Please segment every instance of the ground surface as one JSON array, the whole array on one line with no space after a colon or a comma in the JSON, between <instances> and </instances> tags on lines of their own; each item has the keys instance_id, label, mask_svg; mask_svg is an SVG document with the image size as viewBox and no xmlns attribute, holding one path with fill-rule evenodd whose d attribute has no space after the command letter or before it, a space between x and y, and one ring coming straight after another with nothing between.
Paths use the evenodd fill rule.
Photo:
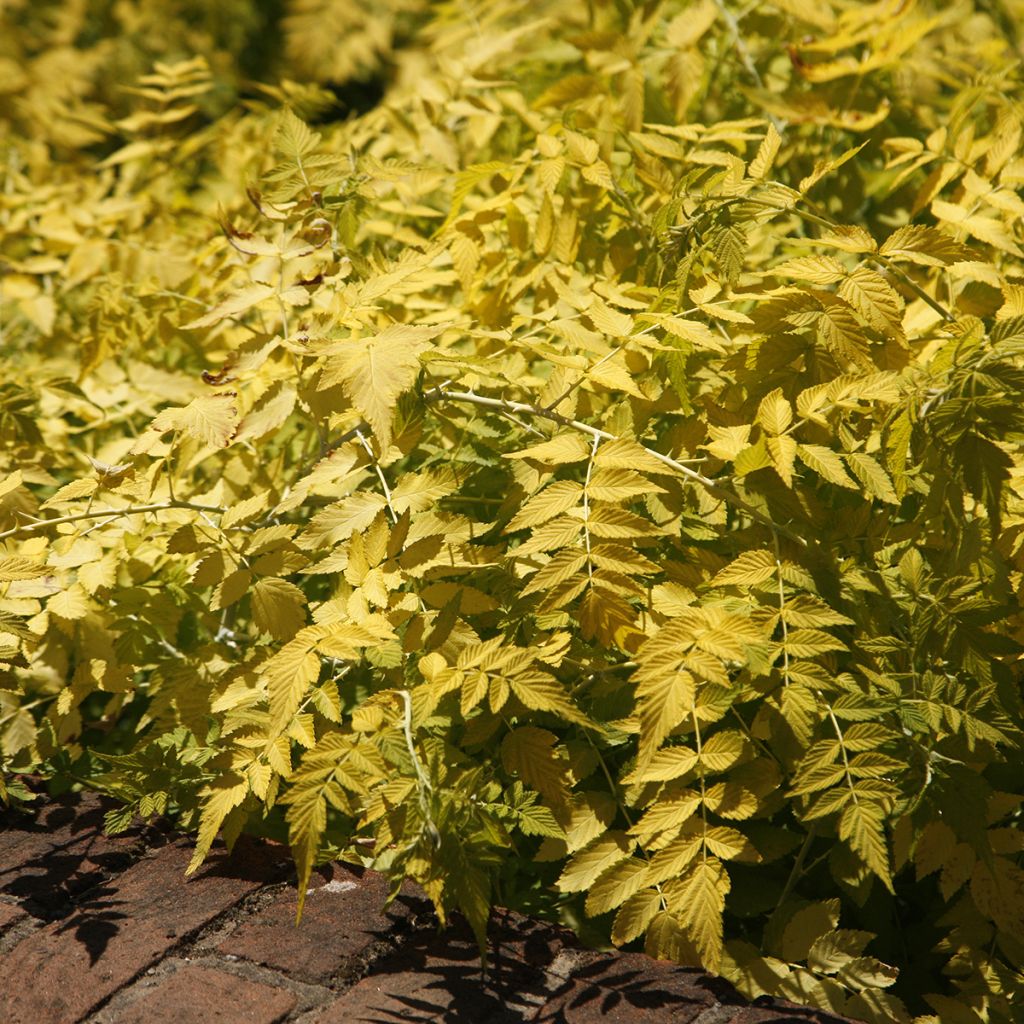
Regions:
<instances>
[{"instance_id":1,"label":"ground surface","mask_svg":"<svg viewBox=\"0 0 1024 1024\"><path fill-rule=\"evenodd\" d=\"M52 801L31 815L6 813L0 817L0 1020L7 1024L219 1024L453 1022L497 1024L651 1024L842 1024L840 1018L778 1003L750 1006L723 980L654 961L642 955L601 953L582 949L567 931L504 911L492 919L490 965L483 975L473 938L457 925L440 934L426 901L402 897L384 911L386 888L382 876L336 864L314 876L300 928L293 926L297 892L286 850L243 838L230 858L218 851L196 878L183 880L191 848L186 839L155 829L140 829L112 838L102 834L103 805L93 797Z\"/></svg>"}]
</instances>

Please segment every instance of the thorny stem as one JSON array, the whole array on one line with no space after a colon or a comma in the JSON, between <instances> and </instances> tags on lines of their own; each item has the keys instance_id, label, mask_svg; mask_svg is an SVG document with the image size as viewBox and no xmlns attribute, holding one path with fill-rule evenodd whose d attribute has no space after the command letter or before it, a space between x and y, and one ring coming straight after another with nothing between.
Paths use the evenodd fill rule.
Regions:
<instances>
[{"instance_id":1,"label":"thorny stem","mask_svg":"<svg viewBox=\"0 0 1024 1024\"><path fill-rule=\"evenodd\" d=\"M790 668L788 642L788 625L786 619L786 611L784 585L782 570L781 550L777 533L773 530L773 535L776 563L776 573L778 588L779 615L782 635L783 670L784 686L788 686L790 679Z\"/></svg>"},{"instance_id":2,"label":"thorny stem","mask_svg":"<svg viewBox=\"0 0 1024 1024\"><path fill-rule=\"evenodd\" d=\"M587 464L586 477L583 490L583 514L584 534L586 549L588 578L593 581L593 565L591 557L590 511L589 488L595 459L600 442L600 438L594 436L590 457Z\"/></svg>"},{"instance_id":3,"label":"thorny stem","mask_svg":"<svg viewBox=\"0 0 1024 1024\"><path fill-rule=\"evenodd\" d=\"M202 512L224 513L224 509L217 506L203 505L181 500L174 500L165 502L139 506L130 506L123 509L100 509L41 520L0 532L0 539L41 530L57 525L105 517L114 518L178 508Z\"/></svg>"},{"instance_id":4,"label":"thorny stem","mask_svg":"<svg viewBox=\"0 0 1024 1024\"><path fill-rule=\"evenodd\" d=\"M818 822L816 821L811 824L803 843L798 853L778 901L776 905L776 911L784 905L801 873L802 867L817 832Z\"/></svg>"},{"instance_id":5,"label":"thorny stem","mask_svg":"<svg viewBox=\"0 0 1024 1024\"><path fill-rule=\"evenodd\" d=\"M425 829L430 836L435 848L440 844L440 834L432 818L429 800L432 793L432 788L430 780L423 768L416 751L412 730L412 700L408 690L397 690L403 701L403 711L402 726L407 748L416 774L420 806L424 817Z\"/></svg>"},{"instance_id":6,"label":"thorny stem","mask_svg":"<svg viewBox=\"0 0 1024 1024\"><path fill-rule=\"evenodd\" d=\"M371 461L382 488L388 510L393 522L397 523L399 518L392 504L392 497L390 489L382 469L370 446L361 430L357 429L354 435L366 452Z\"/></svg>"},{"instance_id":7,"label":"thorny stem","mask_svg":"<svg viewBox=\"0 0 1024 1024\"><path fill-rule=\"evenodd\" d=\"M598 440L609 441L619 440L618 436L585 423L531 404L487 397L470 391L460 392L445 390L441 385L426 394L427 402L450 401L474 404L502 412L509 412L544 418L578 431ZM807 547L807 540L795 532L773 521L759 509L752 505L735 492L683 463L646 446L640 445L647 453L671 469L705 488L709 493L734 506L743 510L753 518L775 530L801 546Z\"/></svg>"},{"instance_id":8,"label":"thorny stem","mask_svg":"<svg viewBox=\"0 0 1024 1024\"><path fill-rule=\"evenodd\" d=\"M620 795L620 788L614 779L600 750L594 742L587 729L583 729L583 734L593 750L609 788L609 792L613 795L619 810L631 831L634 826L634 821ZM660 883L654 883L654 887L658 893L663 911L668 910L668 904ZM640 852L646 861L650 862L650 857L646 849L640 846Z\"/></svg>"},{"instance_id":9,"label":"thorny stem","mask_svg":"<svg viewBox=\"0 0 1024 1024\"><path fill-rule=\"evenodd\" d=\"M738 21L722 0L713 0L714 4L726 25L732 38L733 44L747 72L759 90L765 89L764 83L750 53L743 40ZM768 116L781 136L788 124L769 112Z\"/></svg>"},{"instance_id":10,"label":"thorny stem","mask_svg":"<svg viewBox=\"0 0 1024 1024\"><path fill-rule=\"evenodd\" d=\"M895 276L947 322L955 322L956 317L923 289L905 272L886 256L876 252L868 254L869 260ZM747 203L780 213L794 213L805 220L830 230L834 230L841 225L808 211L799 209L795 206L785 207L749 196L742 196L728 203Z\"/></svg>"}]
</instances>

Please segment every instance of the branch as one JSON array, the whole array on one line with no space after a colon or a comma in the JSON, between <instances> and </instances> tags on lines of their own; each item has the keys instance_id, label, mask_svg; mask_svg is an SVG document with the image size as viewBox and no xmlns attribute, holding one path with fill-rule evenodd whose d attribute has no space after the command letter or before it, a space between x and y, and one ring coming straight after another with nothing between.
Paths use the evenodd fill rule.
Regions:
<instances>
[{"instance_id":1,"label":"branch","mask_svg":"<svg viewBox=\"0 0 1024 1024\"><path fill-rule=\"evenodd\" d=\"M216 512L221 513L225 510L219 506L202 505L185 501L174 500L165 502L139 506L130 506L123 509L100 509L41 520L5 531L0 533L0 539L22 534L36 532L57 525L106 517L113 518L177 508L205 512Z\"/></svg>"},{"instance_id":2,"label":"branch","mask_svg":"<svg viewBox=\"0 0 1024 1024\"><path fill-rule=\"evenodd\" d=\"M867 253L867 259L895 276L947 322L956 322L956 317L923 289L904 271L886 256L876 252ZM837 223L805 210L798 209L796 205L784 207L750 196L744 196L734 200L730 200L728 205L748 203L780 213L793 213L807 221L833 231L842 226Z\"/></svg>"},{"instance_id":3,"label":"branch","mask_svg":"<svg viewBox=\"0 0 1024 1024\"><path fill-rule=\"evenodd\" d=\"M732 38L733 44L745 68L759 90L764 90L765 86L763 80L749 51L743 39L738 20L727 7L723 0L714 0L714 3ZM769 118L781 136L787 128L787 122L768 112Z\"/></svg>"},{"instance_id":4,"label":"branch","mask_svg":"<svg viewBox=\"0 0 1024 1024\"><path fill-rule=\"evenodd\" d=\"M500 412L511 413L543 418L578 431L600 441L619 440L618 436L548 409L525 403L487 397L468 391L448 391L439 386L423 396L427 402L450 401L477 405ZM744 511L753 518L803 547L807 547L807 540L800 535L774 522L759 509L752 505L734 491L686 465L649 447L641 445L647 453L669 468L701 486L709 493L731 505Z\"/></svg>"}]
</instances>

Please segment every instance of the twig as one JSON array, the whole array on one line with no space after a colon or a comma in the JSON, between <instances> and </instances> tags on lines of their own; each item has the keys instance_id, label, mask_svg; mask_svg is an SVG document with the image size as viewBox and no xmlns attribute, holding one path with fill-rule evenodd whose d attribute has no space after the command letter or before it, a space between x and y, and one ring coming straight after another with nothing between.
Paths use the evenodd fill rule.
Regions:
<instances>
[{"instance_id":1,"label":"twig","mask_svg":"<svg viewBox=\"0 0 1024 1024\"><path fill-rule=\"evenodd\" d=\"M403 712L402 725L407 748L415 771L420 805L424 818L424 827L436 849L440 844L440 834L432 818L430 806L430 797L432 793L432 786L429 778L423 768L416 751L412 729L412 700L408 690L403 689L397 691L403 700Z\"/></svg>"},{"instance_id":2,"label":"twig","mask_svg":"<svg viewBox=\"0 0 1024 1024\"><path fill-rule=\"evenodd\" d=\"M140 506L130 506L123 509L100 509L37 521L24 526L16 527L0 533L0 539L21 534L35 532L57 525L105 517L114 518L178 508L202 512L212 512L223 513L224 509L217 506L202 505L185 501L175 500L166 502Z\"/></svg>"},{"instance_id":3,"label":"twig","mask_svg":"<svg viewBox=\"0 0 1024 1024\"><path fill-rule=\"evenodd\" d=\"M723 0L713 0L715 6L726 25L729 32L732 37L733 44L745 68L759 90L765 90L764 82L743 39L737 19L726 6ZM769 118L781 136L787 127L787 122L768 112Z\"/></svg>"},{"instance_id":4,"label":"twig","mask_svg":"<svg viewBox=\"0 0 1024 1024\"><path fill-rule=\"evenodd\" d=\"M487 397L468 391L446 391L440 385L424 395L426 402L450 401L471 404L493 409L499 412L509 412L548 419L602 441L614 441L620 438L616 435L549 410L531 404ZM640 445L648 454L669 468L705 488L709 493L734 506L743 510L753 518L775 530L803 547L807 546L807 539L783 526L775 523L759 509L749 503L737 493L685 464L646 446Z\"/></svg>"},{"instance_id":5,"label":"twig","mask_svg":"<svg viewBox=\"0 0 1024 1024\"><path fill-rule=\"evenodd\" d=\"M379 463L365 437L361 431L358 429L354 435L366 452L372 463L382 488L388 510L391 516L393 522L397 523L399 518L392 504L392 498L390 489L382 469Z\"/></svg>"}]
</instances>

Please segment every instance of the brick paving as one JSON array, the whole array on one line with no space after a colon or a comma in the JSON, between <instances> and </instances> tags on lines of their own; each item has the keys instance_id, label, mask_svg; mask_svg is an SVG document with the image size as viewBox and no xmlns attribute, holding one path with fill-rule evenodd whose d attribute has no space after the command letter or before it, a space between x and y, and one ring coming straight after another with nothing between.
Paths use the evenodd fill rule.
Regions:
<instances>
[{"instance_id":1,"label":"brick paving","mask_svg":"<svg viewBox=\"0 0 1024 1024\"><path fill-rule=\"evenodd\" d=\"M634 954L587 951L564 929L499 909L492 917L488 969L482 973L475 942L463 923L439 933L427 902L405 893L385 909L386 881L374 872L335 863L316 874L310 884L301 926L294 926L297 891L286 849L243 837L230 857L220 848L189 881L183 875L190 853L188 840L156 828L136 828L115 838L102 835L103 801L85 795L52 801L30 814L0 813L0 1020L5 1024L394 1024L419 1021L446 1024L768 1024L850 1024L845 1018L780 1002L747 1003L724 980Z\"/></svg>"}]
</instances>

